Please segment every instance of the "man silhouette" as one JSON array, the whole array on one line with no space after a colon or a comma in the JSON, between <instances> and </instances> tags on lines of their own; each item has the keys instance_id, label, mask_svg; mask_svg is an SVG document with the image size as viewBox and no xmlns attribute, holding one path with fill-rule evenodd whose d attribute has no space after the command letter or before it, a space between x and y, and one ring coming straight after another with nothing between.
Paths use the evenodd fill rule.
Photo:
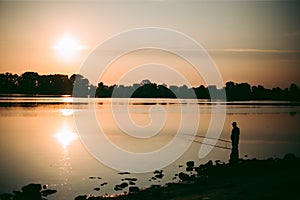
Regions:
<instances>
[{"instance_id":1,"label":"man silhouette","mask_svg":"<svg viewBox=\"0 0 300 200\"><path fill-rule=\"evenodd\" d=\"M239 156L238 148L239 140L240 130L237 126L237 123L235 122L233 122L232 125L233 128L231 134L232 147L232 151L230 157L230 161L232 162L236 162L238 160Z\"/></svg>"}]
</instances>

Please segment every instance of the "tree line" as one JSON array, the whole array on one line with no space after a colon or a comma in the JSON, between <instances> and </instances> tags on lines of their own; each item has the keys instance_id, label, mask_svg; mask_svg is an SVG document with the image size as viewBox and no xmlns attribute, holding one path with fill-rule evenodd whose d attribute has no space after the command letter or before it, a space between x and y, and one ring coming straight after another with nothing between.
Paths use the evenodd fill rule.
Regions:
<instances>
[{"instance_id":1,"label":"tree line","mask_svg":"<svg viewBox=\"0 0 300 200\"><path fill-rule=\"evenodd\" d=\"M0 74L0 95L11 94L38 95L72 95L74 86L81 89L80 96L101 97L101 98L112 97L116 97L120 98L124 97L139 98L187 98L210 99L210 92L215 93L214 97L221 97L224 92L226 93L227 100L293 100L300 100L300 87L293 83L291 84L289 88L282 89L279 87L268 89L260 85L256 86L252 86L247 83L235 83L231 81L227 82L224 87L218 88L215 86L202 86L189 88L185 85L179 86L168 86L164 84L159 85L148 80L144 80L140 83L136 83L130 86L118 85L105 85L102 81L96 86L90 83L88 79L79 74L74 74L70 77L61 74L41 75L35 72L26 72L20 75L9 73L9 72Z\"/></svg>"}]
</instances>

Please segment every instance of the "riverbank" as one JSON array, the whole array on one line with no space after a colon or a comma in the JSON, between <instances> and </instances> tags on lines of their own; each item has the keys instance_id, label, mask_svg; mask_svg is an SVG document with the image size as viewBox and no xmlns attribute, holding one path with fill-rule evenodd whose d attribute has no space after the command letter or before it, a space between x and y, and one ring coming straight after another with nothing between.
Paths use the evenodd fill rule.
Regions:
<instances>
[{"instance_id":1,"label":"riverbank","mask_svg":"<svg viewBox=\"0 0 300 200\"><path fill-rule=\"evenodd\" d=\"M239 199L296 199L299 195L298 187L300 178L300 159L292 154L287 154L283 159L271 158L263 160L251 159L242 159L235 163L214 163L210 161L199 166L194 166L194 162L190 161L186 163L186 170L173 176L180 178L180 183L170 183L164 186L154 185L149 188L141 189L137 186L132 186L130 183L126 185L130 191L121 195L107 196L94 196L80 195L74 198L74 200L98 200L102 199L125 200L134 200L141 199L146 200L159 199L182 200L215 199L219 200ZM46 197L59 191L53 190L39 184L30 184L25 186L19 191L13 191L13 194L4 194L0 195L0 200L39 200L46 199ZM158 176L162 173L158 171L156 174Z\"/></svg>"},{"instance_id":2,"label":"riverbank","mask_svg":"<svg viewBox=\"0 0 300 200\"><path fill-rule=\"evenodd\" d=\"M209 162L198 167L192 166L192 163L187 163L187 171L193 170L195 174L191 176L189 172L183 172L178 175L182 182L168 184L164 186L155 185L144 190L140 190L136 187L131 187L128 194L111 197L88 197L85 195L81 195L75 198L75 200L97 200L102 199L129 200L144 199L142 200L159 199L186 200L211 199L273 199L294 199L299 196L299 192L298 188L300 177L300 159L291 154L287 154L283 159L275 158L271 158L264 160L251 159L247 160L241 160L236 163L228 163L224 164Z\"/></svg>"}]
</instances>

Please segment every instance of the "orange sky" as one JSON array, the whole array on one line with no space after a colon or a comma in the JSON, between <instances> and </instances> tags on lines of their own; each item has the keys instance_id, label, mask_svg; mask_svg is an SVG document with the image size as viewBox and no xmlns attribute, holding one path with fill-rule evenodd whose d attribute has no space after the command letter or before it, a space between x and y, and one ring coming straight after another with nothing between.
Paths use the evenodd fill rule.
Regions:
<instances>
[{"instance_id":1,"label":"orange sky","mask_svg":"<svg viewBox=\"0 0 300 200\"><path fill-rule=\"evenodd\" d=\"M70 75L79 71L82 64L94 48L114 35L127 30L144 27L159 27L172 29L183 33L191 37L203 46L208 52L218 67L224 81L247 82L253 85L259 84L269 87L287 87L293 82L300 85L300 32L299 19L300 1L281 1L215 1L170 0L162 1L142 0L80 1L57 2L49 1L34 2L26 1L18 2L0 1L0 24L1 28L0 49L0 73L9 72L21 74L26 71L36 71L41 74L61 73ZM184 60L165 52L156 52L154 56L145 51L128 54L116 61L107 72L103 80L107 84L112 84L120 81L121 75L127 72L130 68L149 63L161 63L179 71L193 85L205 84L202 79ZM144 79L150 79L154 82L179 85L183 83L170 69L147 64L143 70L136 70L132 75L123 80L124 84L128 84ZM78 50L72 59L64 59L54 47L66 34L75 38L84 48Z\"/></svg>"}]
</instances>

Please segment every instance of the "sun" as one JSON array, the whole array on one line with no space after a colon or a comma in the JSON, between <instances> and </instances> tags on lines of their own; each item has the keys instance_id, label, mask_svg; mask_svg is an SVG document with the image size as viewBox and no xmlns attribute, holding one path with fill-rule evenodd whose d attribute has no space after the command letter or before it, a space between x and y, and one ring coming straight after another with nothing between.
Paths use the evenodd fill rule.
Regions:
<instances>
[{"instance_id":1,"label":"sun","mask_svg":"<svg viewBox=\"0 0 300 200\"><path fill-rule=\"evenodd\" d=\"M54 48L61 57L68 60L74 58L78 52L84 49L85 49L85 47L79 43L75 37L67 35L66 35L60 39L56 44L54 47Z\"/></svg>"}]
</instances>

